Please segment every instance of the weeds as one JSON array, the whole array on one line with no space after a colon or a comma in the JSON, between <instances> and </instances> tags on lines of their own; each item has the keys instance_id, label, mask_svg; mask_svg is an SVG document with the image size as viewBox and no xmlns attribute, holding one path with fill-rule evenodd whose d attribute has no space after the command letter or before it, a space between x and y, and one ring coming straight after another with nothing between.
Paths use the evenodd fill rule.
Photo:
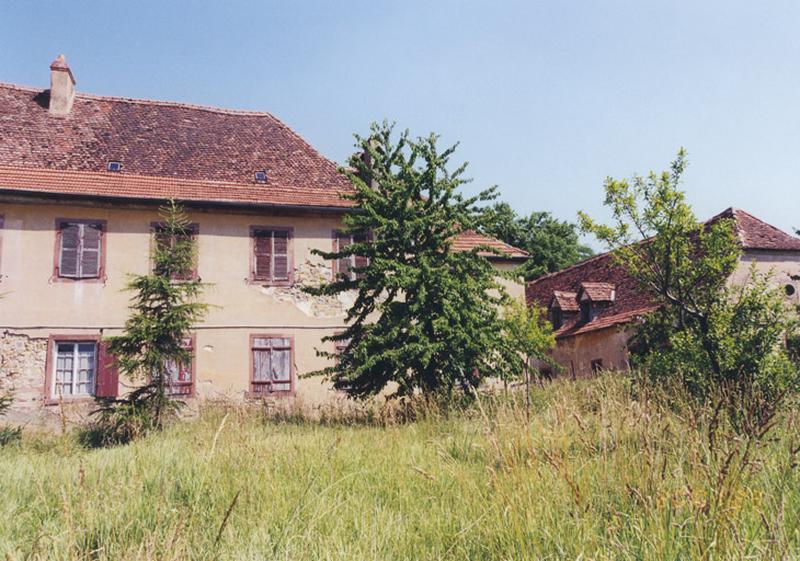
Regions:
<instances>
[{"instance_id":1,"label":"weeds","mask_svg":"<svg viewBox=\"0 0 800 561\"><path fill-rule=\"evenodd\" d=\"M440 410L429 402L403 406L400 413L374 405L347 409L343 403L304 419L298 411L216 404L205 408L196 420L174 425L123 447L88 450L69 437L52 437L54 442L28 437L0 457L0 551L8 559L222 559L633 559L783 559L800 549L799 413L777 414L767 438L748 443L711 410L694 416L688 407L660 398L662 390L609 374L590 381L556 382L533 390L533 411L527 424L524 392L483 396L464 408Z\"/></svg>"}]
</instances>

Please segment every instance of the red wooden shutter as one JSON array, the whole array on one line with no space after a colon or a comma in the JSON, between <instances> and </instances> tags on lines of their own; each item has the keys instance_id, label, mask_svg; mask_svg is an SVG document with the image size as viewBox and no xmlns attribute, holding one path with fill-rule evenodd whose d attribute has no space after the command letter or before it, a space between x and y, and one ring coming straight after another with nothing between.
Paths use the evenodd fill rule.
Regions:
<instances>
[{"instance_id":1,"label":"red wooden shutter","mask_svg":"<svg viewBox=\"0 0 800 561\"><path fill-rule=\"evenodd\" d=\"M101 226L96 224L83 224L82 227L82 234L80 257L80 277L85 278L89 278L98 277L100 273L101 240Z\"/></svg>"},{"instance_id":2,"label":"red wooden shutter","mask_svg":"<svg viewBox=\"0 0 800 561\"><path fill-rule=\"evenodd\" d=\"M289 256L288 252L289 240L289 233L285 231L275 231L273 234L273 239L274 275L273 280L278 281L287 281L289 278Z\"/></svg>"},{"instance_id":3,"label":"red wooden shutter","mask_svg":"<svg viewBox=\"0 0 800 561\"><path fill-rule=\"evenodd\" d=\"M272 266L272 241L271 232L263 231L259 231L254 234L254 263L253 278L259 280L271 280Z\"/></svg>"},{"instance_id":4,"label":"red wooden shutter","mask_svg":"<svg viewBox=\"0 0 800 561\"><path fill-rule=\"evenodd\" d=\"M346 257L342 257L336 260L337 275L344 275L347 279L349 277L352 260L351 255ZM336 238L337 244L336 251L339 252L348 247L351 243L351 237L340 232L336 232Z\"/></svg>"},{"instance_id":5,"label":"red wooden shutter","mask_svg":"<svg viewBox=\"0 0 800 561\"><path fill-rule=\"evenodd\" d=\"M119 372L115 357L109 351L107 342L101 341L98 345L98 361L95 396L98 397L113 398L118 396L119 378Z\"/></svg>"},{"instance_id":6,"label":"red wooden shutter","mask_svg":"<svg viewBox=\"0 0 800 561\"><path fill-rule=\"evenodd\" d=\"M364 268L368 266L369 262L368 258L364 256L360 255L354 255L354 266L357 268ZM362 243L366 242L368 238L365 234L360 234L354 237L354 242L358 243ZM357 278L363 278L364 274L365 273L361 272L357 274Z\"/></svg>"},{"instance_id":7,"label":"red wooden shutter","mask_svg":"<svg viewBox=\"0 0 800 561\"><path fill-rule=\"evenodd\" d=\"M73 224L63 223L60 229L60 252L58 266L58 270L59 276L66 277L78 277L79 264L80 228L78 224Z\"/></svg>"}]
</instances>

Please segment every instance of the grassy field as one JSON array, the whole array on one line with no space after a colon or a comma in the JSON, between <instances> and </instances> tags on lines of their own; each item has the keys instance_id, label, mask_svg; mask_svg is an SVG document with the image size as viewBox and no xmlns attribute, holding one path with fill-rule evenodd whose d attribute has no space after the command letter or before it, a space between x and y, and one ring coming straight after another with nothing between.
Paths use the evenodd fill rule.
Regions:
<instances>
[{"instance_id":1,"label":"grassy field","mask_svg":"<svg viewBox=\"0 0 800 561\"><path fill-rule=\"evenodd\" d=\"M732 439L711 445L702 436L702 422L633 395L630 386L619 377L607 376L588 383L556 383L535 392L529 424L520 406L486 398L466 412L399 425L327 424L269 419L258 412L210 407L197 419L124 447L94 450L81 447L74 436L26 436L20 445L0 449L0 550L7 560L26 559L293 559L367 560L372 559L781 559L799 551L800 482L793 455L800 419L792 414L782 419L771 440L743 458L744 445Z\"/></svg>"}]
</instances>

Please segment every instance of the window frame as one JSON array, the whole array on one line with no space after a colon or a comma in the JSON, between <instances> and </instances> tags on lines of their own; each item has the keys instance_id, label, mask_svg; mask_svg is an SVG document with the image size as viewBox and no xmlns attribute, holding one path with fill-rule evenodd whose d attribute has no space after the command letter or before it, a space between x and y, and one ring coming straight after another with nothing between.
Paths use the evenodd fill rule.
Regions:
<instances>
[{"instance_id":1,"label":"window frame","mask_svg":"<svg viewBox=\"0 0 800 561\"><path fill-rule=\"evenodd\" d=\"M189 367L190 375L190 382L179 382L175 384L171 383L167 384L168 391L167 392L168 396L172 398L190 398L195 396L196 386L196 372L197 356L196 333L191 333L184 338L189 343L184 345L184 348L191 351L192 355ZM185 393L181 393L172 391L172 387L188 387L189 391Z\"/></svg>"},{"instance_id":2,"label":"window frame","mask_svg":"<svg viewBox=\"0 0 800 561\"><path fill-rule=\"evenodd\" d=\"M103 283L107 281L106 272L107 232L107 221L102 219L88 219L56 218L55 223L55 247L54 251L52 281L57 282ZM60 271L61 259L61 250L63 230L63 226L68 224L89 225L99 226L100 237L99 242L100 246L98 258L98 271L97 276L87 277L76 277L62 276Z\"/></svg>"},{"instance_id":3,"label":"window frame","mask_svg":"<svg viewBox=\"0 0 800 561\"><path fill-rule=\"evenodd\" d=\"M339 253L339 242L340 238L345 237L345 232L340 229L332 229L332 253ZM339 259L334 259L332 262L331 272L333 281L339 280ZM352 272L352 268L356 266L355 261L357 256L351 255L351 260L350 269L347 280L358 280L359 276ZM354 237L351 233L346 235L350 238L350 244L354 244ZM372 240L371 234L367 234L366 241ZM369 259L367 257L367 263L369 263Z\"/></svg>"},{"instance_id":4,"label":"window frame","mask_svg":"<svg viewBox=\"0 0 800 561\"><path fill-rule=\"evenodd\" d=\"M190 277L186 278L177 278L173 277L173 282L186 282L199 281L199 242L200 230L199 223L191 223L186 226L190 231L191 238L196 247L193 266ZM150 264L150 271L154 271L153 253L157 246L158 241L157 237L158 229L165 226L166 223L162 221L153 221L150 226L151 243Z\"/></svg>"},{"instance_id":5,"label":"window frame","mask_svg":"<svg viewBox=\"0 0 800 561\"><path fill-rule=\"evenodd\" d=\"M48 337L47 354L45 364L45 376L43 392L45 405L57 405L62 401L77 402L92 401L97 392L97 385L100 367L100 349L101 337L97 335L55 334ZM93 386L91 393L87 395L58 396L55 394L56 368L57 364L56 355L58 344L71 344L91 343L95 344L95 364Z\"/></svg>"},{"instance_id":6,"label":"window frame","mask_svg":"<svg viewBox=\"0 0 800 561\"><path fill-rule=\"evenodd\" d=\"M251 225L250 230L249 268L248 283L266 286L292 286L294 283L294 228L287 226ZM274 280L274 251L272 254L272 260L270 272L272 278L268 279L256 276L256 243L257 233L266 231L275 232L287 232L287 279Z\"/></svg>"},{"instance_id":7,"label":"window frame","mask_svg":"<svg viewBox=\"0 0 800 561\"><path fill-rule=\"evenodd\" d=\"M270 333L256 333L249 336L249 382L246 397L255 399L289 397L294 397L296 393L295 343L293 335ZM289 339L290 359L290 373L289 375L290 391L255 391L255 350L264 350L263 347L255 348L255 339L268 338Z\"/></svg>"}]
</instances>

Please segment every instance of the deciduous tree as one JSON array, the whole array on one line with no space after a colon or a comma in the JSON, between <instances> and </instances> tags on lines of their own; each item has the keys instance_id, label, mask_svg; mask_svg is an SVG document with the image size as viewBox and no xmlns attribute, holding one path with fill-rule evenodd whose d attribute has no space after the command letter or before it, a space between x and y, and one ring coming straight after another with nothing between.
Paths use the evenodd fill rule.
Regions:
<instances>
[{"instance_id":1,"label":"deciduous tree","mask_svg":"<svg viewBox=\"0 0 800 561\"><path fill-rule=\"evenodd\" d=\"M334 252L316 252L335 263L350 263L334 281L310 290L313 294L336 295L354 290L356 299L347 314L347 328L340 334L325 339L339 341L343 348L340 354L319 352L336 360L336 364L322 371L338 389L360 398L377 394L393 382L396 395L447 393L476 387L487 375L500 375L510 365L502 359L509 351L508 342L503 339L499 309L509 298L495 278L493 266L477 251L457 252L452 249L453 238L464 229L479 228L482 215L477 203L494 198L492 189L469 198L460 194L466 164L451 168L455 146L440 151L435 134L413 140L407 131L395 138L391 124L372 124L370 137L356 137L360 156L353 159L349 175L355 187L355 210L343 219L351 243Z\"/></svg>"}]
</instances>

